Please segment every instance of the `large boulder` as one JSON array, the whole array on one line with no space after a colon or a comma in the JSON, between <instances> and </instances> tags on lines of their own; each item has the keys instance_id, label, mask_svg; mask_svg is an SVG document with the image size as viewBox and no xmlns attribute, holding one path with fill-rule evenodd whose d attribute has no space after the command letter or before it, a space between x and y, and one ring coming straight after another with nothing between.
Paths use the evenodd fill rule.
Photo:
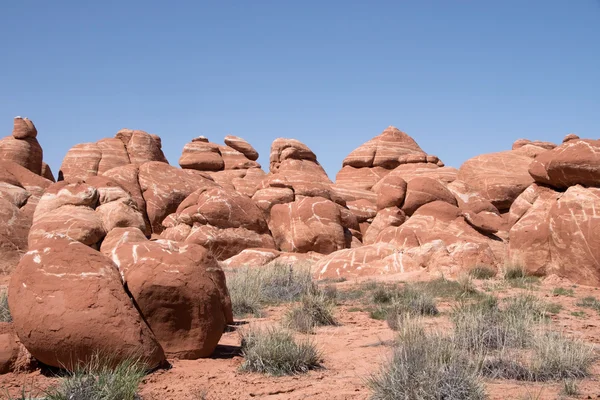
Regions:
<instances>
[{"instance_id":1,"label":"large boulder","mask_svg":"<svg viewBox=\"0 0 600 400\"><path fill-rule=\"evenodd\" d=\"M194 244L184 244L167 240L148 241L144 239L139 241L129 234L125 240L102 249L118 266L127 287L140 310L168 357L187 359L195 359L209 356L215 349L228 323L233 323L231 304L225 281L225 275L215 260L205 248ZM108 237L109 242L114 243L113 237ZM115 236L123 237L119 232L115 232Z\"/></svg>"},{"instance_id":2,"label":"large boulder","mask_svg":"<svg viewBox=\"0 0 600 400\"><path fill-rule=\"evenodd\" d=\"M114 263L107 257L83 244L58 235L50 235L36 243L37 247L27 252L12 275L9 287L9 304L15 330L22 343L36 359L47 365L71 369L90 360L96 353L109 354L114 363L134 357L140 357L148 369L158 366L164 359L164 352L154 335L138 312L122 286L120 274Z\"/></svg>"},{"instance_id":3,"label":"large boulder","mask_svg":"<svg viewBox=\"0 0 600 400\"><path fill-rule=\"evenodd\" d=\"M343 227L341 213L337 204L327 199L319 197L304 197L288 204L278 204L272 207L269 226L276 244L279 249L286 252L298 252L302 253L312 251L327 254L350 246L351 234Z\"/></svg>"},{"instance_id":4,"label":"large boulder","mask_svg":"<svg viewBox=\"0 0 600 400\"><path fill-rule=\"evenodd\" d=\"M545 152L534 159L529 168L529 172L536 182L554 187L560 189L564 189L578 184L591 187L600 187L600 140L589 140L578 139L574 140L569 140L550 151Z\"/></svg>"},{"instance_id":5,"label":"large boulder","mask_svg":"<svg viewBox=\"0 0 600 400\"><path fill-rule=\"evenodd\" d=\"M516 150L485 154L477 156L466 161L459 169L458 178L474 189L476 193L493 204L499 211L507 211L513 202L527 187L533 183L533 179L529 173L529 166L532 161L532 156L523 153L524 147Z\"/></svg>"},{"instance_id":6,"label":"large boulder","mask_svg":"<svg viewBox=\"0 0 600 400\"><path fill-rule=\"evenodd\" d=\"M218 145L198 140L185 144L182 155L179 160L179 164L182 168L189 169L193 169L203 171L216 171L223 170L225 165Z\"/></svg>"}]
</instances>

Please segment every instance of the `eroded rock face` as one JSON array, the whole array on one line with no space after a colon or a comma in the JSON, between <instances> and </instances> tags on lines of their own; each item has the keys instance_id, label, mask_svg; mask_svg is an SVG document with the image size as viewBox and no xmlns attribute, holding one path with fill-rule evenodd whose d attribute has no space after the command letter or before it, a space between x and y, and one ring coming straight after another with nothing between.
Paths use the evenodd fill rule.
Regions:
<instances>
[{"instance_id":1,"label":"eroded rock face","mask_svg":"<svg viewBox=\"0 0 600 400\"><path fill-rule=\"evenodd\" d=\"M202 141L193 141L185 145L182 156L179 161L180 167L188 169L193 169L203 171L216 171L223 170L225 165L218 145Z\"/></svg>"},{"instance_id":2,"label":"eroded rock face","mask_svg":"<svg viewBox=\"0 0 600 400\"><path fill-rule=\"evenodd\" d=\"M544 188L533 188L527 195L529 200L533 199L531 204L510 230L509 249L509 256L512 262L524 266L530 274L545 275L554 274L567 278L576 283L595 286L600 284L600 242L599 231L600 218L595 211L600 205L600 188L585 188L576 184L563 193ZM520 206L518 214L515 209L515 216L519 214L524 207ZM524 198L523 203L528 203Z\"/></svg>"},{"instance_id":3,"label":"eroded rock face","mask_svg":"<svg viewBox=\"0 0 600 400\"><path fill-rule=\"evenodd\" d=\"M233 191L218 187L198 189L185 199L179 206L175 214L171 215L163 224L166 228L162 236L168 239L201 245L209 249L220 261L229 258L248 248L275 248L264 214L256 205L252 199Z\"/></svg>"},{"instance_id":4,"label":"eroded rock face","mask_svg":"<svg viewBox=\"0 0 600 400\"><path fill-rule=\"evenodd\" d=\"M205 248L194 244L185 244L167 240L148 241L128 234L122 242L103 249L118 266L129 290L140 310L168 357L191 359L209 356L215 349L227 324L233 322L231 304L225 281L225 275L215 260ZM109 238L112 243L115 239Z\"/></svg>"},{"instance_id":5,"label":"eroded rock face","mask_svg":"<svg viewBox=\"0 0 600 400\"><path fill-rule=\"evenodd\" d=\"M35 210L32 224L28 239L30 246L34 246L39 241L49 234L59 234L87 245L96 248L108 232L117 227L133 227L146 231L146 225L142 214L128 192L112 179L105 177L89 177L84 181L71 182L61 181L50 186L41 198Z\"/></svg>"},{"instance_id":6,"label":"eroded rock face","mask_svg":"<svg viewBox=\"0 0 600 400\"><path fill-rule=\"evenodd\" d=\"M21 257L28 250L28 242L27 238L31 227L34 211L42 193L52 182L37 175L25 168L13 162L5 161L0 161L0 275L7 275L16 267Z\"/></svg>"},{"instance_id":7,"label":"eroded rock face","mask_svg":"<svg viewBox=\"0 0 600 400\"><path fill-rule=\"evenodd\" d=\"M170 214L174 213L185 198L200 188L216 187L217 185L209 176L198 171L192 170L182 170L160 162L149 162L140 166L138 178L140 188L146 204L147 215L151 225L153 233L159 234L163 229L162 221Z\"/></svg>"},{"instance_id":8,"label":"eroded rock face","mask_svg":"<svg viewBox=\"0 0 600 400\"><path fill-rule=\"evenodd\" d=\"M529 168L529 172L536 182L554 187L560 189L564 189L578 184L590 187L600 187L600 140L584 140L572 138L550 151L545 152L534 159Z\"/></svg>"},{"instance_id":9,"label":"eroded rock face","mask_svg":"<svg viewBox=\"0 0 600 400\"><path fill-rule=\"evenodd\" d=\"M128 166L130 164L137 166L150 161L168 163L161 149L161 142L159 137L139 130L122 129L112 138L102 139L94 143L77 144L68 151L64 159L59 172L58 180L66 180L70 181L81 180L93 176L101 175L115 168Z\"/></svg>"},{"instance_id":10,"label":"eroded rock face","mask_svg":"<svg viewBox=\"0 0 600 400\"><path fill-rule=\"evenodd\" d=\"M428 156L410 136L394 127L390 125L383 133L362 145L347 156L343 162L343 166L349 166L360 168L382 167L386 169L393 169L402 164L413 163L424 163L428 162ZM431 162L438 163L437 157L431 156Z\"/></svg>"},{"instance_id":11,"label":"eroded rock face","mask_svg":"<svg viewBox=\"0 0 600 400\"><path fill-rule=\"evenodd\" d=\"M351 240L351 234L346 235L342 222L342 217L337 205L328 199L317 197L305 197L286 204L278 204L272 207L269 226L277 247L281 250L287 252L305 252L314 251L319 253L326 254L348 247Z\"/></svg>"},{"instance_id":12,"label":"eroded rock face","mask_svg":"<svg viewBox=\"0 0 600 400\"><path fill-rule=\"evenodd\" d=\"M467 160L459 169L458 178L474 189L476 193L493 204L500 211L508 210L513 201L529 186L534 182L529 173L529 167L533 158L523 153L518 150L486 154Z\"/></svg>"},{"instance_id":13,"label":"eroded rock face","mask_svg":"<svg viewBox=\"0 0 600 400\"><path fill-rule=\"evenodd\" d=\"M224 141L226 145L236 150L241 153L247 158L252 161L256 161L259 157L259 153L245 140L239 137L231 135L225 137Z\"/></svg>"},{"instance_id":14,"label":"eroded rock face","mask_svg":"<svg viewBox=\"0 0 600 400\"><path fill-rule=\"evenodd\" d=\"M47 237L37 242L36 247L25 254L11 278L9 289L9 305L18 337L35 358L47 365L71 369L79 363L89 361L95 353L110 354L115 362L138 356L142 358L148 368L154 368L164 360L163 350L152 332L144 322L123 288L118 270L112 261L100 253L81 243L56 235Z\"/></svg>"}]
</instances>

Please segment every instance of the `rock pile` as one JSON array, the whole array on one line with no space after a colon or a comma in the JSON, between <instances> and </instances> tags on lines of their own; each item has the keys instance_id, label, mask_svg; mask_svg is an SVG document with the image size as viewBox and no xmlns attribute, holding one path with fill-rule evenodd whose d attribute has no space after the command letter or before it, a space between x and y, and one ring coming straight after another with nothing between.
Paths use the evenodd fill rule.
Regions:
<instances>
[{"instance_id":1,"label":"rock pile","mask_svg":"<svg viewBox=\"0 0 600 400\"><path fill-rule=\"evenodd\" d=\"M258 163L258 152L242 138L228 135L221 146L201 136L185 145L177 167L169 165L161 149L161 138L143 131L122 129L114 137L74 146L67 152L55 183L51 169L44 163L33 122L17 117L12 135L0 141L0 273L9 281L9 304L15 322L0 326L0 373L16 368L18 358L27 353L46 365L72 367L99 351L108 352L118 359L140 355L151 369L169 358L196 358L212 354L227 324L234 322L223 267L260 266L274 262L311 264L315 279L403 273L457 275L477 266L499 269L506 263L521 263L531 275L557 275L582 284L600 284L600 142L568 135L561 145L521 139L510 150L473 157L457 169L445 166L437 156L426 154L410 136L391 126L350 153L332 183L310 148L298 140L279 138L272 143L267 174Z\"/></svg>"}]
</instances>

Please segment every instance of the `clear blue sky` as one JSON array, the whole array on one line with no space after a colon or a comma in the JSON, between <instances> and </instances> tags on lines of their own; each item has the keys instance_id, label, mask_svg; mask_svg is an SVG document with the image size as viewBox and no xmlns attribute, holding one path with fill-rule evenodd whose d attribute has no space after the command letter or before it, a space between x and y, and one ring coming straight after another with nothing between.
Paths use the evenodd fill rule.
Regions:
<instances>
[{"instance_id":1,"label":"clear blue sky","mask_svg":"<svg viewBox=\"0 0 600 400\"><path fill-rule=\"evenodd\" d=\"M315 1L65 1L3 1L0 7L0 124L3 136L10 134L14 115L28 116L36 123L46 160L56 173L66 152L74 144L112 136L123 127L160 134L169 163L176 165L184 144L200 134L219 144L229 132L247 139L262 154L259 160L268 171L268 151L275 137L294 137L308 144L333 179L347 153L392 124L412 135L425 151L456 167L473 155L506 149L519 137L559 142L569 131L597 139L600 134L600 0Z\"/></svg>"}]
</instances>

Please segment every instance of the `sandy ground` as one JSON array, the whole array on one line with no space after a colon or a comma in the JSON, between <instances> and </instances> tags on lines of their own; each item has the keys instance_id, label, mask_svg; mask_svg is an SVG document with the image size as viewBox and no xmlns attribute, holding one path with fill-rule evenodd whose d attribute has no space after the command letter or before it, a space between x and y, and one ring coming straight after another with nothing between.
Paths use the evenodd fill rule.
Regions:
<instances>
[{"instance_id":1,"label":"sandy ground","mask_svg":"<svg viewBox=\"0 0 600 400\"><path fill-rule=\"evenodd\" d=\"M395 333L389 329L385 321L372 320L360 301L345 301L336 307L336 315L340 326L319 328L310 337L322 352L324 368L302 375L283 377L272 377L259 374L239 372L238 368L243 360L239 353L240 333L234 330L224 334L217 350L212 358L191 361L187 360L171 360L172 367L154 372L146 377L140 387L140 394L144 400L219 399L252 399L256 398L279 399L368 399L370 393L365 383L366 377L377 371L382 362L392 353L390 345ZM580 286L574 287L567 282L556 279L547 279L539 285L533 285L531 290L508 288L499 281L476 281L479 288L493 288L496 295L503 298L527 291L550 302L560 304L562 308L558 314L552 317L552 328L583 339L600 347L600 313L575 305L580 298L588 296L600 297L600 289ZM500 380L486 381L486 388L490 399L559 399L568 397L561 395L562 383L535 383ZM55 383L56 379L37 371L29 373L0 375L0 397L7 390L13 396L19 394L22 388L39 390ZM580 395L573 398L588 399L600 398L600 359L593 367L591 376L579 382ZM279 322L289 305L266 308L266 317L245 319L234 328L241 331L251 324L271 324ZM448 312L454 302L440 300L438 305L443 315L424 319L424 324L431 330L447 331L451 326L448 317ZM574 289L574 296L555 296L551 293L556 286ZM336 283L339 292L357 286L356 282ZM583 315L572 315L571 312L583 312Z\"/></svg>"}]
</instances>

